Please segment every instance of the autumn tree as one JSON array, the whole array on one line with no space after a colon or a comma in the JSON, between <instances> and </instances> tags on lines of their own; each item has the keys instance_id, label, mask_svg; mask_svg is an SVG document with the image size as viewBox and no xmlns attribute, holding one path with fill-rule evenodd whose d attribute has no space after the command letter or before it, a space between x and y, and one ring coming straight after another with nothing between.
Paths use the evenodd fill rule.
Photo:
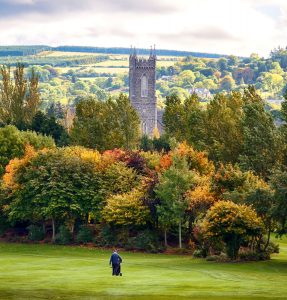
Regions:
<instances>
[{"instance_id":1,"label":"autumn tree","mask_svg":"<svg viewBox=\"0 0 287 300\"><path fill-rule=\"evenodd\" d=\"M256 213L251 207L244 205L238 205L229 201L219 201L212 206L208 212L201 225L204 236L206 239L211 240L221 239L226 245L227 255L232 259L237 259L239 248L245 242L249 240L253 237L258 238L262 235L264 228L261 220Z\"/></svg>"},{"instance_id":2,"label":"autumn tree","mask_svg":"<svg viewBox=\"0 0 287 300\"><path fill-rule=\"evenodd\" d=\"M138 189L134 189L127 193L113 195L107 198L106 205L103 210L103 217L106 222L111 223L116 225L127 226L133 225L134 226L144 225L147 223L149 216L149 211L148 207L144 203L144 192Z\"/></svg>"}]
</instances>

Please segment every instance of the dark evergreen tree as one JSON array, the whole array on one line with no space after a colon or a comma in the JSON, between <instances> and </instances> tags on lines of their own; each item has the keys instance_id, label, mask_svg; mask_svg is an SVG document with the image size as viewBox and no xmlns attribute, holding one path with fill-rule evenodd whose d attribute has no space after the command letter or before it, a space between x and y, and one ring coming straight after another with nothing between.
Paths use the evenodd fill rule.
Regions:
<instances>
[{"instance_id":1,"label":"dark evergreen tree","mask_svg":"<svg viewBox=\"0 0 287 300\"><path fill-rule=\"evenodd\" d=\"M57 123L55 117L52 116L50 117L39 111L38 111L34 117L32 122L31 129L42 134L53 137L53 138L58 146L65 146L69 144L69 136L67 132L63 126Z\"/></svg>"}]
</instances>

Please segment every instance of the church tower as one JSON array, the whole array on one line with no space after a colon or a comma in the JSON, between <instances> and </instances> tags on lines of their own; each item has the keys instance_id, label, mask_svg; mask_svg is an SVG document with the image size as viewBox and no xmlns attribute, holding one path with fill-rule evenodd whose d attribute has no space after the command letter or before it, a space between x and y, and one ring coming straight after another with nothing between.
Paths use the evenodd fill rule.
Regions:
<instances>
[{"instance_id":1,"label":"church tower","mask_svg":"<svg viewBox=\"0 0 287 300\"><path fill-rule=\"evenodd\" d=\"M147 136L152 137L157 126L157 101L155 93L156 71L156 60L155 49L151 49L150 56L146 59L138 57L135 48L129 58L129 95L131 103L138 113L141 121L141 130L142 134L149 135Z\"/></svg>"}]
</instances>

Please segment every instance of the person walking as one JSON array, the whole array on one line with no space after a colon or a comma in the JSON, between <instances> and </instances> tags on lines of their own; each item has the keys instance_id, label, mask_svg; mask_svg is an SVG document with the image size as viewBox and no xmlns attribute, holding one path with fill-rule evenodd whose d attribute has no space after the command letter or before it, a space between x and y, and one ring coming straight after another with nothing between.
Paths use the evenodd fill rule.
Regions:
<instances>
[{"instance_id":1,"label":"person walking","mask_svg":"<svg viewBox=\"0 0 287 300\"><path fill-rule=\"evenodd\" d=\"M122 259L118 253L115 249L110 258L110 260L109 264L112 265L112 275L115 276L122 276L121 270L121 266L120 264L122 263Z\"/></svg>"}]
</instances>

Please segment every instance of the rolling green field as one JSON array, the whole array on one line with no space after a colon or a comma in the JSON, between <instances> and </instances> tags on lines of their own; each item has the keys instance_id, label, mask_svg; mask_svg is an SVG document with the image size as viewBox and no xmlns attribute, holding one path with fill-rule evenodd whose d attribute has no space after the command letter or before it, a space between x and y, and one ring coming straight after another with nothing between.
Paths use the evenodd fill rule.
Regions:
<instances>
[{"instance_id":1,"label":"rolling green field","mask_svg":"<svg viewBox=\"0 0 287 300\"><path fill-rule=\"evenodd\" d=\"M195 259L188 256L183 256L160 254L150 254L122 252L123 262L123 277L111 277L111 270L108 265L110 251L91 248L72 247L45 245L10 244L0 243L0 299L138 299L142 300L155 299L202 299L287 299L287 239L280 241L281 251L280 255L274 255L271 261L243 263L222 263L208 262L202 259Z\"/></svg>"}]
</instances>

